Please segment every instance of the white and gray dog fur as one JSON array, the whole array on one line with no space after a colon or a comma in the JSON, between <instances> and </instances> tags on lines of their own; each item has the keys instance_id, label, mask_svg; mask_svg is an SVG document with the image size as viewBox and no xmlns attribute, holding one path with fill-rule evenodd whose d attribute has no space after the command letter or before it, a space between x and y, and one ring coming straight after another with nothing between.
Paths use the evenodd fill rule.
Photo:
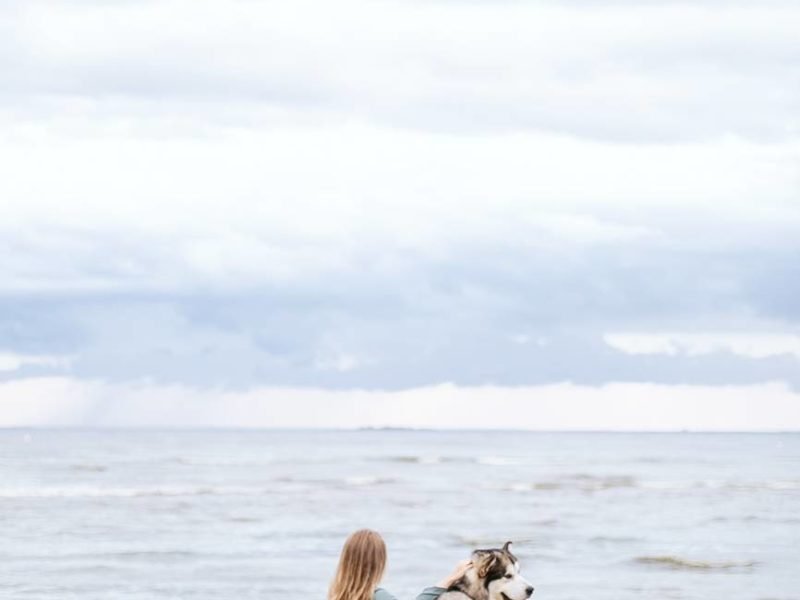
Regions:
<instances>
[{"instance_id":1,"label":"white and gray dog fur","mask_svg":"<svg viewBox=\"0 0 800 600\"><path fill-rule=\"evenodd\" d=\"M452 584L438 600L527 600L532 594L534 590L533 586L521 576L518 560L510 551L511 542L506 542L502 549L495 549L475 550L472 554L472 565L463 577Z\"/></svg>"}]
</instances>

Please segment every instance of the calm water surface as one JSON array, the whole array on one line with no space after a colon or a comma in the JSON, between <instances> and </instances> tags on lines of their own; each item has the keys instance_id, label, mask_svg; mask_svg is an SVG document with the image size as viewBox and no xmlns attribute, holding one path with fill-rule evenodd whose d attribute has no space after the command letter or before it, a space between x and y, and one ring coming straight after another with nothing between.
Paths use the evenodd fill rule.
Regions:
<instances>
[{"instance_id":1,"label":"calm water surface","mask_svg":"<svg viewBox=\"0 0 800 600\"><path fill-rule=\"evenodd\" d=\"M369 525L385 534L391 555L385 585L403 600L438 579L474 547L496 546L510 538L540 600L594 599L800 600L800 434L574 434L383 431L343 432L210 431L160 432L0 430L0 597L49 600L110 598L239 600L253 598L323 598L344 537L353 529Z\"/></svg>"}]
</instances>

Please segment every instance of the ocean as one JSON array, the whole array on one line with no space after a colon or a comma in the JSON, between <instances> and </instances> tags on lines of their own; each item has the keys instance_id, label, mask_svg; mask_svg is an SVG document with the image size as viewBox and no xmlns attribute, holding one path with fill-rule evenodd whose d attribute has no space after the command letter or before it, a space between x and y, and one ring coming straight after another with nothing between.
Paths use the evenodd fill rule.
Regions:
<instances>
[{"instance_id":1,"label":"ocean","mask_svg":"<svg viewBox=\"0 0 800 600\"><path fill-rule=\"evenodd\" d=\"M496 547L509 540L540 600L668 600L800 600L800 434L668 434L387 431L107 431L0 430L0 597L34 600L183 599L190 600L323 599L343 541L350 531L366 526L382 532L389 547L389 565L383 585L401 600L407 600L448 573L474 547Z\"/></svg>"}]
</instances>

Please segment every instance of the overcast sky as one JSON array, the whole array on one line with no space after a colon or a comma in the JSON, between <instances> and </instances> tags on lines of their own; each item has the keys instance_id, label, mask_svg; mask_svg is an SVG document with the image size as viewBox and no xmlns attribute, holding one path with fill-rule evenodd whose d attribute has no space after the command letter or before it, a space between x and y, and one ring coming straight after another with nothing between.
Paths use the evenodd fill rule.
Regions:
<instances>
[{"instance_id":1,"label":"overcast sky","mask_svg":"<svg viewBox=\"0 0 800 600\"><path fill-rule=\"evenodd\" d=\"M800 3L790 0L672 2L668 0L265 2L254 0L3 0L0 11L0 425L453 426L632 429L800 429Z\"/></svg>"}]
</instances>

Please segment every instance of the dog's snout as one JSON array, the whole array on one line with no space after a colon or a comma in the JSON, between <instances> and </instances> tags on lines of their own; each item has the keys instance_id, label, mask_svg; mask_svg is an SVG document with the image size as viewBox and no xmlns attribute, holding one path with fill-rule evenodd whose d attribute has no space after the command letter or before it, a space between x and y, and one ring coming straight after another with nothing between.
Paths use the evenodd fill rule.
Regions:
<instances>
[{"instance_id":1,"label":"dog's snout","mask_svg":"<svg viewBox=\"0 0 800 600\"><path fill-rule=\"evenodd\" d=\"M532 586L528 586L526 589L526 594L529 598L531 596L534 591L534 587Z\"/></svg>"}]
</instances>

